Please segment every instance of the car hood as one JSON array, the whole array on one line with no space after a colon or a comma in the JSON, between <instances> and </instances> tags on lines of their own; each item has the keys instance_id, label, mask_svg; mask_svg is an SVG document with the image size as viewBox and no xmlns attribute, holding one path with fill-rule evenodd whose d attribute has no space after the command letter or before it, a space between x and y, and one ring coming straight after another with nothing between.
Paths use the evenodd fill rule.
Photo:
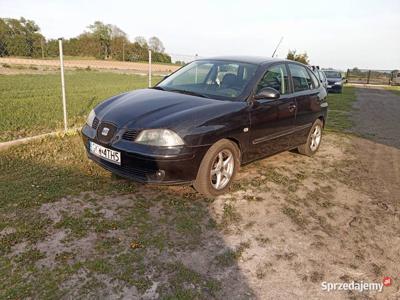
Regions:
<instances>
[{"instance_id":1,"label":"car hood","mask_svg":"<svg viewBox=\"0 0 400 300\"><path fill-rule=\"evenodd\" d=\"M188 95L171 92L152 89L143 89L119 95L109 99L95 108L96 116L102 121L114 123L119 128L132 128L136 129L151 128L169 128L177 131L192 126L198 126L205 122L212 115L221 114L229 112L229 107L235 106L234 102L211 99Z\"/></svg>"}]
</instances>

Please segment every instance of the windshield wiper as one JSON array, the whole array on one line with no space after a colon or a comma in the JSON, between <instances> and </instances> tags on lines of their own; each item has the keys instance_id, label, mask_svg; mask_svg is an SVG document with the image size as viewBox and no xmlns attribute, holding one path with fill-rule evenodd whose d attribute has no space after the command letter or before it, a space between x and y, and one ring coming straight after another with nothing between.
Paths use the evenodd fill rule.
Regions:
<instances>
[{"instance_id":1,"label":"windshield wiper","mask_svg":"<svg viewBox=\"0 0 400 300\"><path fill-rule=\"evenodd\" d=\"M165 89L159 86L155 86L150 88L153 89L165 91Z\"/></svg>"},{"instance_id":2,"label":"windshield wiper","mask_svg":"<svg viewBox=\"0 0 400 300\"><path fill-rule=\"evenodd\" d=\"M209 97L203 94L191 91L178 89L168 89L167 91L180 93L189 95L201 97L205 98L209 98Z\"/></svg>"}]
</instances>

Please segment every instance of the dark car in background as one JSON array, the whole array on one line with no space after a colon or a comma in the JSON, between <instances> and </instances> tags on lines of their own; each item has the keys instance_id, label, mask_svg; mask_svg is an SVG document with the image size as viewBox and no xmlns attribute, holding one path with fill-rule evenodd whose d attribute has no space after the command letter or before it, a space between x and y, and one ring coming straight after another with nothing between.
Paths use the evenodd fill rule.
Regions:
<instances>
[{"instance_id":1,"label":"dark car in background","mask_svg":"<svg viewBox=\"0 0 400 300\"><path fill-rule=\"evenodd\" d=\"M92 110L82 130L83 141L90 159L115 174L142 182L164 184L175 184L186 183L193 184L196 190L207 196L215 196L223 193L228 189L238 170L241 165L283 151L297 148L300 153L310 156L316 152L320 145L327 114L326 92L312 71L302 64L295 62L277 59L238 57L221 57L217 58L197 60L183 67L164 79L153 88L138 90L115 96L103 102Z\"/></svg>"},{"instance_id":2,"label":"dark car in background","mask_svg":"<svg viewBox=\"0 0 400 300\"><path fill-rule=\"evenodd\" d=\"M328 92L342 93L343 86L344 80L340 71L334 70L328 69L330 70L323 70L324 73L327 79L327 88Z\"/></svg>"}]
</instances>

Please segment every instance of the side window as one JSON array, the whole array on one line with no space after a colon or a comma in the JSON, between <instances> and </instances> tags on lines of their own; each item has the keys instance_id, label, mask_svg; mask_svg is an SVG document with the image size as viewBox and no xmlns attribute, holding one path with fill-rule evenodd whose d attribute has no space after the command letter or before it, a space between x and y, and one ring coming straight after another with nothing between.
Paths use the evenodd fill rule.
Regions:
<instances>
[{"instance_id":1,"label":"side window","mask_svg":"<svg viewBox=\"0 0 400 300\"><path fill-rule=\"evenodd\" d=\"M289 64L289 67L293 82L294 91L297 92L312 89L313 87L313 83L310 74L305 67L295 64Z\"/></svg>"},{"instance_id":2,"label":"side window","mask_svg":"<svg viewBox=\"0 0 400 300\"><path fill-rule=\"evenodd\" d=\"M320 77L322 80L323 81L327 80L326 79L325 74L321 71L319 71Z\"/></svg>"},{"instance_id":3,"label":"side window","mask_svg":"<svg viewBox=\"0 0 400 300\"><path fill-rule=\"evenodd\" d=\"M287 94L288 92L288 76L285 64L279 64L271 67L267 70L263 77L260 81L257 86L257 93L262 89L268 87L273 88L280 92L280 94Z\"/></svg>"},{"instance_id":4,"label":"side window","mask_svg":"<svg viewBox=\"0 0 400 300\"><path fill-rule=\"evenodd\" d=\"M317 78L315 73L311 71L309 71L310 75L311 75L311 79L313 84L313 88L318 88L320 85L320 80Z\"/></svg>"}]
</instances>

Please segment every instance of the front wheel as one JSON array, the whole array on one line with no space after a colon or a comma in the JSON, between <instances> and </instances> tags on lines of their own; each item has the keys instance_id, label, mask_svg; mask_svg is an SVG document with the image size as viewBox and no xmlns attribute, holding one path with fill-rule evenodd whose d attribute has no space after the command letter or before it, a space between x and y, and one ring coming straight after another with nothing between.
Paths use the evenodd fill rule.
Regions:
<instances>
[{"instance_id":1,"label":"front wheel","mask_svg":"<svg viewBox=\"0 0 400 300\"><path fill-rule=\"evenodd\" d=\"M322 138L322 134L323 124L321 120L317 119L312 126L308 135L307 140L305 144L298 147L298 152L304 155L310 156L314 155L317 151L320 145Z\"/></svg>"},{"instance_id":2,"label":"front wheel","mask_svg":"<svg viewBox=\"0 0 400 300\"><path fill-rule=\"evenodd\" d=\"M219 141L212 146L210 148L205 155L200 165L196 179L193 185L198 192L208 197L214 197L225 193L229 188L240 166L240 152L236 144L228 140L224 139Z\"/></svg>"}]
</instances>

